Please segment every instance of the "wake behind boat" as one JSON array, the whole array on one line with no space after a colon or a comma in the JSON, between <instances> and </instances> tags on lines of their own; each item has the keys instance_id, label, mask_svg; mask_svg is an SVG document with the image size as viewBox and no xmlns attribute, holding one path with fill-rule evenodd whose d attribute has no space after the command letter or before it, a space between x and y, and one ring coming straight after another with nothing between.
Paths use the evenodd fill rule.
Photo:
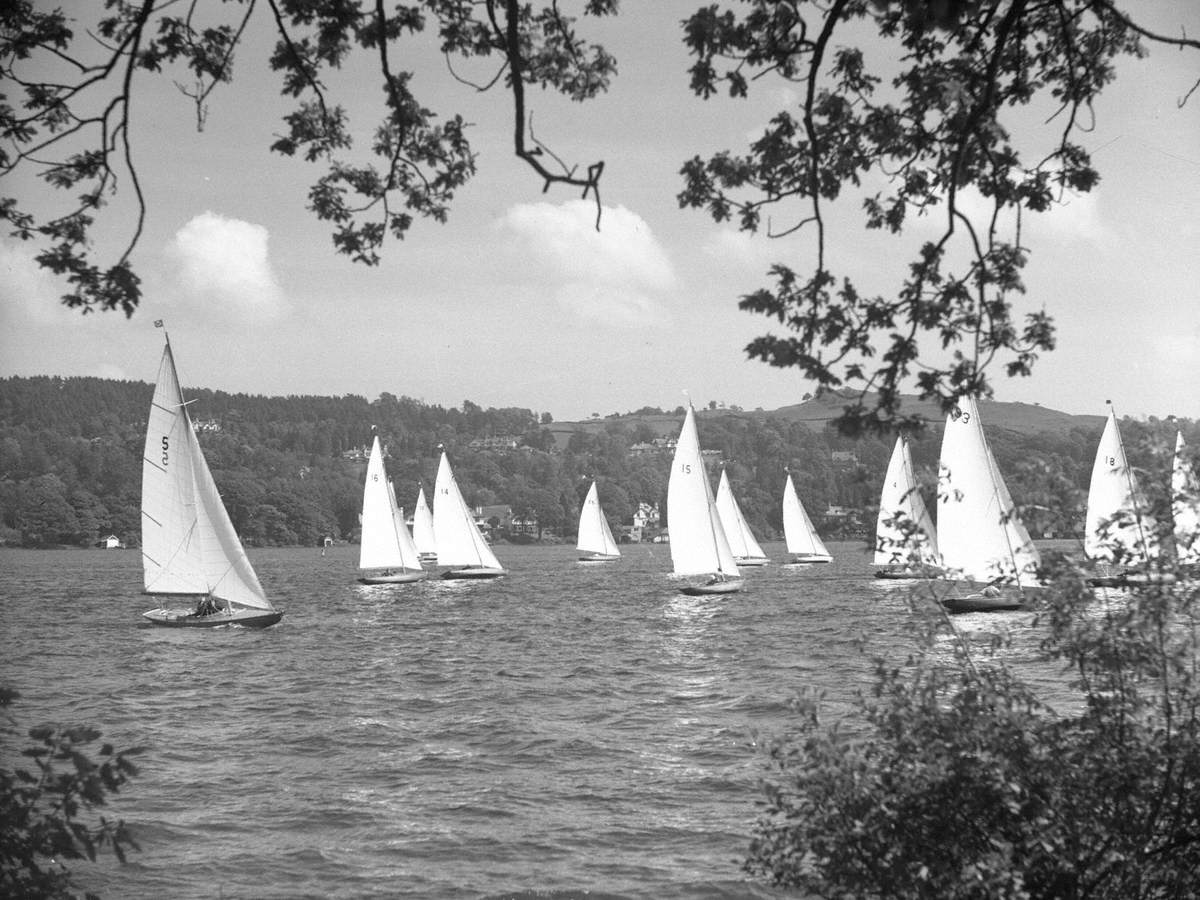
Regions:
<instances>
[{"instance_id":1,"label":"wake behind boat","mask_svg":"<svg viewBox=\"0 0 1200 900\"><path fill-rule=\"evenodd\" d=\"M718 513L700 449L694 410L689 403L675 451L668 483L667 509L670 538L669 544L675 575L681 577L708 575L708 580L702 583L689 583L680 589L686 595L728 594L739 591L743 583Z\"/></svg>"},{"instance_id":2,"label":"wake behind boat","mask_svg":"<svg viewBox=\"0 0 1200 900\"><path fill-rule=\"evenodd\" d=\"M144 618L154 625L169 627L213 627L234 624L250 627L266 627L279 622L283 615L269 601L246 555L217 490L196 435L182 394L168 337L164 348L149 415L143 458L142 485L142 555L145 592L160 597L160 607L143 613ZM167 608L167 599L187 599L196 603L194 608Z\"/></svg>"},{"instance_id":3,"label":"wake behind boat","mask_svg":"<svg viewBox=\"0 0 1200 900\"><path fill-rule=\"evenodd\" d=\"M457 484L446 453L443 448L436 478L433 520L438 564L451 567L441 574L443 579L492 579L507 574L479 530Z\"/></svg>"}]
</instances>

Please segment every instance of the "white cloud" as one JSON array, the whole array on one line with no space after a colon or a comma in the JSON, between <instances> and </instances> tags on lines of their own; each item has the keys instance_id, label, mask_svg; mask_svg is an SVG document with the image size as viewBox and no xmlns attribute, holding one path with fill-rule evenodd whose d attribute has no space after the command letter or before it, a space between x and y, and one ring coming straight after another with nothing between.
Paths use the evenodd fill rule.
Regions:
<instances>
[{"instance_id":1,"label":"white cloud","mask_svg":"<svg viewBox=\"0 0 1200 900\"><path fill-rule=\"evenodd\" d=\"M646 222L639 216L622 207L605 207L599 232L595 228L596 207L588 201L573 201L559 205L544 203L515 205L500 221L501 227L516 235L524 245L523 261L534 268L532 273L552 283L554 295L563 308L583 318L632 328L666 320L662 297L677 288L677 279L672 264Z\"/></svg>"},{"instance_id":2,"label":"white cloud","mask_svg":"<svg viewBox=\"0 0 1200 900\"><path fill-rule=\"evenodd\" d=\"M167 255L176 262L183 294L190 300L202 302L211 310L217 310L236 321L263 322L278 319L286 312L287 303L270 263L268 249L269 234L265 227L240 220L227 218L211 211L193 218L178 231L167 248Z\"/></svg>"},{"instance_id":3,"label":"white cloud","mask_svg":"<svg viewBox=\"0 0 1200 900\"><path fill-rule=\"evenodd\" d=\"M6 239L0 242L0 301L6 313L17 313L32 323L41 325L50 324L63 318L65 310L61 303L61 297L68 292L69 284L52 273L40 267L36 262L32 244Z\"/></svg>"}]
</instances>

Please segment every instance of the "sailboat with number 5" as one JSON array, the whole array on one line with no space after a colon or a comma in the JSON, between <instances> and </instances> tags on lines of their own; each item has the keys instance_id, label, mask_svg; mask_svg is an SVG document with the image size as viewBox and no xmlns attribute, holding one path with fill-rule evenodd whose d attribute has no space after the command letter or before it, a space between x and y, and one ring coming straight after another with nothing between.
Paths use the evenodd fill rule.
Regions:
<instances>
[{"instance_id":1,"label":"sailboat with number 5","mask_svg":"<svg viewBox=\"0 0 1200 900\"><path fill-rule=\"evenodd\" d=\"M153 625L172 627L213 627L233 624L259 628L276 624L282 617L266 595L246 555L222 501L198 441L180 387L168 337L164 349L151 406L143 457L142 490L142 554L145 593L160 597L160 607L142 614ZM191 608L167 608L168 599L188 599L196 604Z\"/></svg>"}]
</instances>

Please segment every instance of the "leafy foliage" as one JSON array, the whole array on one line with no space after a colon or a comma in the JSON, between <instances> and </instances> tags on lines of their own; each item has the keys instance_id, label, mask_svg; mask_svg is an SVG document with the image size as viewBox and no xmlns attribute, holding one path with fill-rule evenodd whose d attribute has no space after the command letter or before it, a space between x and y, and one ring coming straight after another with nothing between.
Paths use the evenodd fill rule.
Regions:
<instances>
[{"instance_id":1,"label":"leafy foliage","mask_svg":"<svg viewBox=\"0 0 1200 900\"><path fill-rule=\"evenodd\" d=\"M1115 77L1115 63L1154 44L1196 49L1196 39L1151 33L1111 0L746 0L702 6L683 23L682 39L694 57L689 79L695 95L745 97L778 79L802 93L798 107L781 109L746 150L687 160L679 202L751 232L813 234L810 272L781 263L770 269L772 284L744 295L740 307L783 324L786 333L763 335L746 347L751 357L800 370L823 387L850 386L861 392L840 425L848 433L886 428L896 418L902 388L939 399L947 410L964 394L988 395L989 373L999 364L1009 376L1024 375L1055 342L1053 322L1044 309L1016 310L1030 251L1021 241L1022 217L1047 211L1071 192L1089 192L1101 177L1081 139L1096 100ZM476 154L463 116L429 109L413 89L414 72L395 66L413 40L434 35L447 62L495 60L496 72L480 91L502 82L513 103L513 150L544 182L578 187L598 205L603 162L569 166L533 136L526 91L540 86L582 103L606 90L617 69L611 53L581 36L558 0L419 0L391 7L354 0L237 0L180 5L160 0L107 0L91 31L59 10L45 12L30 0L15 0L0 10L0 76L21 90L0 98L0 174L32 168L49 187L76 198L59 213L41 214L42 203L0 196L0 216L18 237L43 245L37 261L73 286L63 303L82 309L136 309L142 289L131 261L145 216L129 113L135 75L187 75L200 127L216 87L232 81L234 59L258 8L265 7L276 42L269 62L294 105L271 149L325 167L308 192L309 209L331 227L335 250L360 263L375 265L386 237L403 238L419 216L444 222L457 192L475 173ZM829 208L849 196L862 206L864 227L900 238L916 216L940 217L941 236L904 249L908 270L893 291L875 294L836 266L825 228ZM378 113L366 153L356 152L354 134L363 132L329 86L337 72L360 57L372 62ZM94 261L91 243L104 208L114 197L120 175L132 193L137 214L123 252L110 265ZM1009 115L1026 107L1049 111L1047 130L1011 133ZM617 14L617 0L581 0L575 6L585 18ZM870 34L885 51L872 59ZM777 208L784 226L764 216Z\"/></svg>"},{"instance_id":2,"label":"leafy foliage","mask_svg":"<svg viewBox=\"0 0 1200 900\"><path fill-rule=\"evenodd\" d=\"M560 182L596 194L604 163L589 165L586 175L548 167L527 126L526 86L549 88L581 102L606 89L616 62L603 48L583 41L556 1L542 6L510 0L424 0L392 7L360 0L243 0L178 5L160 0L105 0L103 13L79 22L59 9L47 13L31 0L15 0L0 8L0 77L20 90L0 97L0 175L31 168L52 189L78 192L71 207L57 214L33 213L42 203L0 197L0 219L9 222L13 235L45 246L36 259L42 267L65 277L72 288L62 302L83 311L119 309L132 316L142 292L130 258L141 236L146 209L134 153L136 121L129 117L136 79L151 73L190 80L182 90L195 103L198 127L202 129L214 89L233 80L234 59L258 6L267 8L277 40L269 64L280 74L282 93L297 101L270 149L327 167L309 190L309 209L332 226L336 252L372 266L387 235L402 239L419 216L444 222L455 194L474 175L476 155L461 114L440 117L412 91L412 72L394 68L403 41L436 29L439 47L447 59L497 59L494 84L503 78L513 100L514 150L549 186ZM345 107L330 98L326 80L359 52L375 60L380 115L365 156L353 156L355 128ZM122 177L134 195L136 213L130 237L113 265L95 262L92 244L98 214L114 197ZM583 14L600 17L615 12L616 0L586 0Z\"/></svg>"},{"instance_id":3,"label":"leafy foliage","mask_svg":"<svg viewBox=\"0 0 1200 900\"><path fill-rule=\"evenodd\" d=\"M734 221L744 231L783 235L806 229L812 236L809 273L779 263L770 269L773 284L743 296L740 308L782 323L787 333L761 336L746 347L750 356L778 366L795 367L824 387L852 386L864 395L841 422L846 433L890 427L897 415L901 389L915 383L922 398L937 397L947 411L963 394L987 395L989 366L1002 362L1007 376L1027 375L1040 353L1054 349L1054 328L1045 310L1028 311L1021 322L1014 306L1030 251L1020 241L1021 216L1047 211L1068 193L1092 190L1100 177L1080 139L1094 100L1113 79L1116 59L1144 53L1144 41L1198 48L1197 40L1152 35L1106 0L924 2L920 0L844 0L785 3L751 0L734 10L712 4L687 20L684 39L695 59L690 71L692 91L705 99L725 90L734 98L773 88L771 75L803 92L798 110L781 109L743 154L726 151L686 162L680 205L706 210L717 222ZM869 296L851 275L839 275L827 242L827 211L847 194L860 197L864 227L900 236L915 216L941 216L942 234L911 252L907 275L892 293ZM1012 134L1006 123L1009 111L1034 104L1050 105L1056 125L1032 152L1024 152L1037 133ZM877 33L894 52L872 62L859 45L864 29ZM963 196L977 196L985 212L974 214ZM776 209L787 225L775 225L763 214Z\"/></svg>"},{"instance_id":4,"label":"leafy foliage","mask_svg":"<svg viewBox=\"0 0 1200 900\"><path fill-rule=\"evenodd\" d=\"M62 860L95 860L98 852L108 847L123 863L127 849L139 849L123 822L92 815L138 771L131 758L141 753L141 747L118 751L107 742L94 751L90 749L102 736L95 728L40 726L27 731L32 744L19 751L24 763L0 766L0 893L7 897L40 898L73 898L71 874ZM7 708L20 696L16 691L0 687L0 707ZM11 721L2 731L7 745L15 730ZM96 752L97 760L87 753Z\"/></svg>"},{"instance_id":5,"label":"leafy foliage","mask_svg":"<svg viewBox=\"0 0 1200 900\"><path fill-rule=\"evenodd\" d=\"M1200 890L1200 685L1196 677L1200 653L1200 593L1190 581L1156 581L1124 592L1092 593L1076 564L1060 556L1046 566L1049 584L1033 616L1010 619L1010 629L973 632L959 626L925 592L913 596L915 654L902 666L880 659L862 717L826 725L815 697L801 703L793 734L766 742L770 768L764 805L746 865L749 871L820 896L1142 898L1193 896Z\"/></svg>"}]
</instances>

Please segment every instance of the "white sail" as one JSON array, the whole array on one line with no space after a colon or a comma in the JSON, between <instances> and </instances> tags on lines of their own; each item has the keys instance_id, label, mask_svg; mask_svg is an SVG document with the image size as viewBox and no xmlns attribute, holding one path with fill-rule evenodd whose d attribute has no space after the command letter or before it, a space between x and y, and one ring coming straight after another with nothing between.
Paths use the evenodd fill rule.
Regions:
<instances>
[{"instance_id":1,"label":"white sail","mask_svg":"<svg viewBox=\"0 0 1200 900\"><path fill-rule=\"evenodd\" d=\"M890 565L915 563L933 566L939 561L936 534L931 517L919 492L907 439L901 434L895 444L882 488L876 530L875 565Z\"/></svg>"},{"instance_id":2,"label":"white sail","mask_svg":"<svg viewBox=\"0 0 1200 900\"><path fill-rule=\"evenodd\" d=\"M1194 564L1200 562L1200 485L1185 453L1185 444L1181 433L1177 432L1172 473L1172 502L1174 542L1177 562L1184 564Z\"/></svg>"},{"instance_id":3,"label":"white sail","mask_svg":"<svg viewBox=\"0 0 1200 900\"><path fill-rule=\"evenodd\" d=\"M668 484L667 508L671 555L675 574L681 576L716 574L735 577L740 574L719 517L700 450L693 408L689 405L676 447Z\"/></svg>"},{"instance_id":4,"label":"white sail","mask_svg":"<svg viewBox=\"0 0 1200 900\"><path fill-rule=\"evenodd\" d=\"M401 551L389 481L386 474L378 436L373 439L365 479L361 518L360 569L387 569L402 568L405 564Z\"/></svg>"},{"instance_id":5,"label":"white sail","mask_svg":"<svg viewBox=\"0 0 1200 900\"><path fill-rule=\"evenodd\" d=\"M607 556L619 556L620 552L599 502L596 482L593 480L580 513L577 544L577 550L582 552Z\"/></svg>"},{"instance_id":6,"label":"white sail","mask_svg":"<svg viewBox=\"0 0 1200 900\"><path fill-rule=\"evenodd\" d=\"M757 560L766 559L765 554L753 534L734 496L725 470L722 469L715 501L721 521L735 559L740 560Z\"/></svg>"},{"instance_id":7,"label":"white sail","mask_svg":"<svg viewBox=\"0 0 1200 900\"><path fill-rule=\"evenodd\" d=\"M1114 410L1110 407L1107 421L1098 446L1091 477L1087 505L1084 546L1086 555L1093 560L1111 561L1119 557L1124 564L1136 565L1143 563L1154 554L1154 523L1146 513L1146 505L1137 486L1136 478L1127 460Z\"/></svg>"},{"instance_id":8,"label":"white sail","mask_svg":"<svg viewBox=\"0 0 1200 900\"><path fill-rule=\"evenodd\" d=\"M458 487L445 452L442 452L435 483L435 495L433 518L438 564L445 566L466 566L502 569L501 565L475 524L474 518Z\"/></svg>"},{"instance_id":9,"label":"white sail","mask_svg":"<svg viewBox=\"0 0 1200 900\"><path fill-rule=\"evenodd\" d=\"M152 594L211 595L235 605L262 610L273 610L243 549L222 502L198 442L179 385L169 342L165 347L152 400L143 457L142 498L142 553L145 591Z\"/></svg>"},{"instance_id":10,"label":"white sail","mask_svg":"<svg viewBox=\"0 0 1200 900\"><path fill-rule=\"evenodd\" d=\"M941 446L938 527L938 542L943 566L953 575L979 582L991 582L1001 578L1021 586L1036 585L1035 571L1040 562L1040 555L1020 520L1010 495L985 438L975 399L967 396L948 417Z\"/></svg>"},{"instance_id":11,"label":"white sail","mask_svg":"<svg viewBox=\"0 0 1200 900\"><path fill-rule=\"evenodd\" d=\"M434 535L433 517L426 500L422 485L419 490L413 517L413 529L412 534L414 542L420 554L425 555L431 555L436 553L436 541Z\"/></svg>"},{"instance_id":12,"label":"white sail","mask_svg":"<svg viewBox=\"0 0 1200 900\"><path fill-rule=\"evenodd\" d=\"M832 558L809 517L795 490L790 472L787 476L782 503L782 517L786 546L789 553L802 557L831 560Z\"/></svg>"},{"instance_id":13,"label":"white sail","mask_svg":"<svg viewBox=\"0 0 1200 900\"><path fill-rule=\"evenodd\" d=\"M407 570L422 569L420 556L411 534L405 524L403 510L397 503L394 484L389 477L387 484L388 488L389 500L399 547L402 567Z\"/></svg>"}]
</instances>

